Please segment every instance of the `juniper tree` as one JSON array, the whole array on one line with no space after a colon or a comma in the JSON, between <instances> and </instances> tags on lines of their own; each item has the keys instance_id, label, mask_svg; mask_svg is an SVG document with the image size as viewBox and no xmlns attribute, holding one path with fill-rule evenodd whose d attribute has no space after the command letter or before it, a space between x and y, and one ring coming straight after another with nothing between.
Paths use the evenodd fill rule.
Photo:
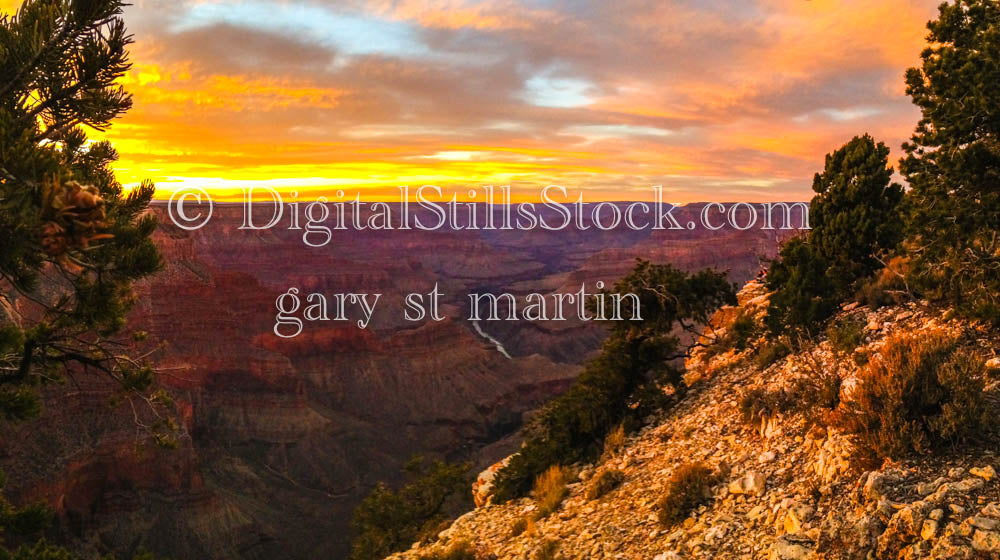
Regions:
<instances>
[{"instance_id":1,"label":"juniper tree","mask_svg":"<svg viewBox=\"0 0 1000 560\"><path fill-rule=\"evenodd\" d=\"M915 284L932 297L940 297L955 304L961 311L996 321L1000 320L1000 189L1000 51L1000 5L994 0L961 0L941 5L938 19L929 23L928 47L922 52L922 65L906 72L907 92L923 114L909 142L903 145L906 155L901 162L901 170L912 188L907 197L909 211L907 247L913 258L912 275Z\"/></svg>"}]
</instances>

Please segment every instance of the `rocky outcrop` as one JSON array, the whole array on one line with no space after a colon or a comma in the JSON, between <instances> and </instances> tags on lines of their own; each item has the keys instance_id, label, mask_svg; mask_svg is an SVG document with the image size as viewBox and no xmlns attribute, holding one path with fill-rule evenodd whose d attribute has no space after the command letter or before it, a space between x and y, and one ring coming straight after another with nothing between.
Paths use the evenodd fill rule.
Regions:
<instances>
[{"instance_id":1,"label":"rocky outcrop","mask_svg":"<svg viewBox=\"0 0 1000 560\"><path fill-rule=\"evenodd\" d=\"M509 464L512 456L508 456L502 460L495 463L480 473L477 477L472 486L472 490L473 500L476 507L482 507L491 504L494 492L494 481L497 473Z\"/></svg>"},{"instance_id":2,"label":"rocky outcrop","mask_svg":"<svg viewBox=\"0 0 1000 560\"><path fill-rule=\"evenodd\" d=\"M528 560L553 540L559 543L559 556L568 559L602 558L709 559L768 558L772 560L831 559L1000 558L1000 456L996 455L997 436L992 430L979 434L979 445L875 466L863 460L849 437L810 422L799 412L780 413L761 426L740 421L738 394L747 387L783 388L812 367L835 368L844 380L854 377L859 366L835 354L825 340L810 350L794 354L760 370L749 358L749 352L700 351L688 362L689 396L674 409L662 413L629 439L621 453L594 464L576 465L577 480L569 485L569 496L552 515L535 521L530 531L512 532L512 527L536 509L531 498L486 505L459 518L433 542L390 557L394 560L409 560L458 540L470 541L486 558ZM951 314L921 303L873 311L855 308L846 313L866 324L861 350L876 354L887 337L897 333L965 332L979 348L996 348L996 332L949 318ZM670 476L679 466L698 461L720 474L708 502L694 509L684 521L671 527L660 524L657 503ZM721 333L740 310L755 316L763 312L767 292L752 282L740 293L741 309L720 310L713 327ZM593 476L609 468L623 472L623 483L600 499L588 500L585 489ZM987 385L987 399L996 415L1000 384L995 378Z\"/></svg>"}]
</instances>

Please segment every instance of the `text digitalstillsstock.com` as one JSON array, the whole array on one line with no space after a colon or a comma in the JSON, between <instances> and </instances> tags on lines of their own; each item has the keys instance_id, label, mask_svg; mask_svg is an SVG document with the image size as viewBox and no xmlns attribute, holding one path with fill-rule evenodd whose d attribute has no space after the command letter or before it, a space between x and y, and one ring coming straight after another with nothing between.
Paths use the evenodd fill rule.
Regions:
<instances>
[{"instance_id":1,"label":"text digitalstillsstock.com","mask_svg":"<svg viewBox=\"0 0 1000 560\"><path fill-rule=\"evenodd\" d=\"M426 185L412 190L407 186L399 186L399 202L362 201L360 191L351 199L338 190L332 200L322 195L309 202L299 201L297 192L283 194L268 187L243 188L243 219L239 229L256 231L280 228L300 232L302 241L307 247L318 248L330 245L337 231L393 230L403 231L468 230L597 230L608 231L626 228L633 230L749 230L755 228L766 230L810 229L808 204L801 202L729 203L711 202L704 204L696 215L681 216L681 206L666 202L663 186L652 187L654 197L651 202L585 202L582 191L573 200L564 187L551 185L541 189L537 202L512 202L510 186L483 187L481 191L469 190L461 202L456 192L447 201L438 186ZM177 227L187 230L201 229L210 221L213 208L211 197L203 189L190 188L175 191L168 203L169 216Z\"/></svg>"},{"instance_id":2,"label":"text digitalstillsstock.com","mask_svg":"<svg viewBox=\"0 0 1000 560\"><path fill-rule=\"evenodd\" d=\"M540 190L538 203L528 202L512 203L511 186L482 187L482 191L468 190L461 201L455 192L448 201L439 187L428 185L417 188L399 187L399 202L362 201L360 192L351 199L338 190L332 200L322 196L305 203L295 192L284 194L265 186L243 189L243 218L240 230L260 231L281 228L296 232L308 248L328 247L338 231L394 230L449 231L476 230L615 230L621 228L640 230L775 230L809 229L809 206L803 202L731 203L708 202L694 212L677 212L683 207L665 202L663 186L653 186L653 201L585 203L582 191L573 201L564 187L551 185ZM634 293L608 293L603 282L596 282L596 291L588 293L585 284L576 292L543 294L533 293L518 298L511 294L468 293L469 319L479 330L478 321L564 321L570 318L581 321L642 321L639 297ZM284 339L299 337L308 324L328 322L352 322L362 329L369 327L383 294L373 293L304 294L294 286L277 297L273 334ZM168 204L169 217L177 227L190 231L204 227L211 219L214 206L208 192L197 187L175 191ZM445 320L440 311L441 292L437 283L429 293L408 293L403 299L402 317L405 321Z\"/></svg>"}]
</instances>

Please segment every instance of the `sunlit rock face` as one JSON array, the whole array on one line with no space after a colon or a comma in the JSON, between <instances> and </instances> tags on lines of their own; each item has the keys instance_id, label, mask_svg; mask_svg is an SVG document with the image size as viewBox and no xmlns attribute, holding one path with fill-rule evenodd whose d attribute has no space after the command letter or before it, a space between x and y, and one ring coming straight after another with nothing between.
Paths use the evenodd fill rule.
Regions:
<instances>
[{"instance_id":1,"label":"sunlit rock face","mask_svg":"<svg viewBox=\"0 0 1000 560\"><path fill-rule=\"evenodd\" d=\"M206 228L191 233L172 226L164 214L156 238L166 257L165 271L139 287L140 304L133 315L135 325L168 344L158 357L162 381L176 398L188 435L177 450L134 453L136 428L127 407L108 408L107 399L87 391L100 385L57 387L52 392L68 406L50 405L40 420L17 429L45 433L44 446L34 436L3 440L0 465L8 474L8 492L17 500L44 499L57 510L63 534L97 550L127 551L138 545L175 558L339 558L350 544L347 526L351 509L377 480L397 477L401 463L417 452L487 466L516 447L516 432L527 412L567 387L585 360L599 349L605 331L600 324L580 321L480 321L485 337L469 321L469 292L569 293L603 280L609 287L641 257L691 270L706 267L728 270L732 281L741 284L758 273L762 259L775 255L780 230L609 231L391 231L335 232L332 242L321 248L305 247L298 232L280 228L266 231L241 231L242 208L222 205ZM296 339L274 336L275 299L292 286L306 293L382 293L367 329L349 321L308 324ZM439 286L443 321L405 321L404 298L408 293L427 293ZM684 224L701 210L691 205L676 214Z\"/></svg>"},{"instance_id":2,"label":"sunlit rock face","mask_svg":"<svg viewBox=\"0 0 1000 560\"><path fill-rule=\"evenodd\" d=\"M470 489L478 507L456 518L431 540L389 556L386 560L419 560L461 549L461 542L482 556L506 559L552 557L555 543L559 557L676 560L691 558L795 560L876 558L894 560L1000 558L1000 488L997 431L973 419L968 444L945 444L932 453L910 453L891 460L872 461L864 439L843 430L835 414L875 414L886 409L871 403L873 372L898 376L901 367L887 366L901 341L956 340L961 348L981 349L982 369L964 371L963 382L975 383L983 393L984 420L998 416L1000 381L986 357L1000 344L998 331L956 316L953 309L917 299L872 309L854 302L844 304L830 324L835 327L783 355L761 360L774 337L760 327L737 347L723 342L738 319L752 319L759 327L772 294L762 282L750 281L738 293L738 305L717 310L702 333L705 341L718 341L698 349L685 361L688 393L681 402L652 414L644 425L591 461L566 466L573 481L564 487L564 495L549 515L539 516L540 500L530 497L491 504L494 477L502 462L482 472ZM835 404L803 397L802 386L822 377L840 393ZM847 343L832 333L849 323L859 327L858 335ZM701 489L701 499L688 507L676 506L678 494L695 495L691 489ZM769 407L762 402L780 393L796 402L789 407ZM693 470L711 473L700 484L678 474ZM896 362L908 367L918 349Z\"/></svg>"}]
</instances>

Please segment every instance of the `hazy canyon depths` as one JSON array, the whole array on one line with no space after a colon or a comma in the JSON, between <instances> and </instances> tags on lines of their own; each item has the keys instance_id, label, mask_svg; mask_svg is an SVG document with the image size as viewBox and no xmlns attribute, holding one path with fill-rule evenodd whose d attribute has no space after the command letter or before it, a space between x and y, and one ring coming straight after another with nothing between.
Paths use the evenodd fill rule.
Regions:
<instances>
[{"instance_id":1,"label":"hazy canyon depths","mask_svg":"<svg viewBox=\"0 0 1000 560\"><path fill-rule=\"evenodd\" d=\"M99 380L85 378L55 388L40 420L10 428L0 445L0 467L8 473L8 494L17 501L44 499L57 511L62 532L98 551L129 551L139 546L175 558L336 558L344 556L349 540L347 525L351 508L377 480L395 478L401 463L416 452L486 464L511 450L525 413L567 386L604 337L601 324L578 322L483 322L484 338L467 319L469 292L572 292L601 280L610 286L641 257L690 269L708 267L729 270L731 281L741 284L759 271L761 259L775 255L779 231L746 230L640 231L389 231L335 232L334 241L324 248L306 248L297 232L282 229L241 231L242 207L221 205L207 227L189 233L173 226L164 214L157 240L165 256L166 270L140 287L134 323L167 346L156 356L162 382L175 398L187 434L178 450L136 449L137 428L128 405L118 405L109 415L107 394ZM379 308L367 330L347 323L308 324L300 337L286 340L274 336L275 298L292 286L306 293L382 293ZM429 292L437 283L444 294L441 322L403 320L403 297L410 292ZM682 224L701 210L696 204L678 211ZM18 431L41 433L44 437L20 438Z\"/></svg>"}]
</instances>

